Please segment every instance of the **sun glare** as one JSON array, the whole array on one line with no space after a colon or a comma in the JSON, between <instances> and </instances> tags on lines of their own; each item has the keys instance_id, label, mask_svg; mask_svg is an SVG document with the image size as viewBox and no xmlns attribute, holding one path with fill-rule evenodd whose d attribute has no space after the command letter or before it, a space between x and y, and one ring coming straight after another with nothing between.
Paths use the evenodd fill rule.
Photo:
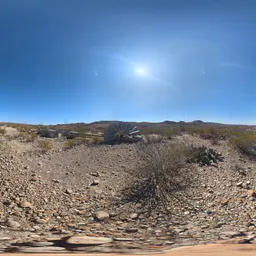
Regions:
<instances>
[{"instance_id":1,"label":"sun glare","mask_svg":"<svg viewBox=\"0 0 256 256\"><path fill-rule=\"evenodd\" d=\"M146 69L142 67L136 67L135 69L135 73L140 76L144 76L148 74L146 73L148 73Z\"/></svg>"}]
</instances>

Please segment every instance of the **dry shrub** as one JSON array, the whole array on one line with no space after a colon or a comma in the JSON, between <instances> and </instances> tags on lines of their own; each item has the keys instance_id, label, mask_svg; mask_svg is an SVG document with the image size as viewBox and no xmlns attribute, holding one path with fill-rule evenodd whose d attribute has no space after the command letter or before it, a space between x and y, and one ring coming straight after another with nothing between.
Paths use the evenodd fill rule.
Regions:
<instances>
[{"instance_id":1,"label":"dry shrub","mask_svg":"<svg viewBox=\"0 0 256 256\"><path fill-rule=\"evenodd\" d=\"M20 132L19 137L25 142L33 142L37 139L37 135L35 133L27 132Z\"/></svg>"},{"instance_id":2,"label":"dry shrub","mask_svg":"<svg viewBox=\"0 0 256 256\"><path fill-rule=\"evenodd\" d=\"M52 145L50 141L46 140L38 140L38 146L40 150L44 153L45 153L51 150L53 146Z\"/></svg>"},{"instance_id":3,"label":"dry shrub","mask_svg":"<svg viewBox=\"0 0 256 256\"><path fill-rule=\"evenodd\" d=\"M6 133L6 129L4 128L0 128L0 135L4 136Z\"/></svg>"},{"instance_id":4,"label":"dry shrub","mask_svg":"<svg viewBox=\"0 0 256 256\"><path fill-rule=\"evenodd\" d=\"M251 157L256 158L256 134L253 132L246 132L248 133L241 134L237 136L233 137L229 140L230 145L241 153L247 156Z\"/></svg>"},{"instance_id":5,"label":"dry shrub","mask_svg":"<svg viewBox=\"0 0 256 256\"><path fill-rule=\"evenodd\" d=\"M64 144L64 149L66 149L67 150L79 145L88 144L90 144L90 139L83 137L79 137L72 139L68 139Z\"/></svg>"},{"instance_id":6,"label":"dry shrub","mask_svg":"<svg viewBox=\"0 0 256 256\"><path fill-rule=\"evenodd\" d=\"M149 135L144 135L144 140L145 144L155 144L160 143L164 141L164 137L158 134L149 134L151 135L147 134Z\"/></svg>"},{"instance_id":7,"label":"dry shrub","mask_svg":"<svg viewBox=\"0 0 256 256\"><path fill-rule=\"evenodd\" d=\"M142 160L143 166L135 170L127 185L122 192L122 197L124 202L128 202L141 203L149 213L153 210L160 209L169 210L172 203L173 199L179 197L180 193L189 187L190 181L188 169L186 168L190 153L190 148L183 144L177 143L167 144L163 143L149 144L141 143L137 145L137 151Z\"/></svg>"},{"instance_id":8,"label":"dry shrub","mask_svg":"<svg viewBox=\"0 0 256 256\"><path fill-rule=\"evenodd\" d=\"M210 140L212 145L215 146L220 144L218 138L216 137L212 137L214 138L210 138L212 139Z\"/></svg>"}]
</instances>

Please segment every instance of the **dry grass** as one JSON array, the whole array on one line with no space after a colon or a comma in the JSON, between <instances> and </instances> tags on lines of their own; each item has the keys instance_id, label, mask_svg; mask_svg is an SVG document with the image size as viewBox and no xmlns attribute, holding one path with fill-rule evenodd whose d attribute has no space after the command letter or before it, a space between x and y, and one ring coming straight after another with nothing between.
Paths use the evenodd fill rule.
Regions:
<instances>
[{"instance_id":1,"label":"dry grass","mask_svg":"<svg viewBox=\"0 0 256 256\"><path fill-rule=\"evenodd\" d=\"M232 137L229 141L230 145L241 153L247 156L251 157L256 158L256 134L253 132L248 132L246 133L237 135L237 136Z\"/></svg>"},{"instance_id":2,"label":"dry grass","mask_svg":"<svg viewBox=\"0 0 256 256\"><path fill-rule=\"evenodd\" d=\"M4 136L6 133L6 129L4 128L0 128L0 135Z\"/></svg>"},{"instance_id":3,"label":"dry grass","mask_svg":"<svg viewBox=\"0 0 256 256\"><path fill-rule=\"evenodd\" d=\"M53 146L50 141L46 140L38 140L38 147L40 150L41 151L44 153L48 152L49 151L53 148Z\"/></svg>"},{"instance_id":4,"label":"dry grass","mask_svg":"<svg viewBox=\"0 0 256 256\"><path fill-rule=\"evenodd\" d=\"M20 132L20 133L19 137L25 142L33 142L37 139L37 135L35 133L29 132Z\"/></svg>"},{"instance_id":5,"label":"dry grass","mask_svg":"<svg viewBox=\"0 0 256 256\"><path fill-rule=\"evenodd\" d=\"M177 143L173 143L169 145L166 145L162 143L148 144L142 143L137 146L137 151L141 158L141 161L145 164L142 168L135 170L131 179L128 184L122 192L124 201L129 202L142 203L145 209L149 212L153 210L162 208L166 210L170 209L172 200L178 196L178 194L188 188L189 182L188 170L184 167L188 166L187 162L189 158L190 150L188 147L183 144Z\"/></svg>"}]
</instances>

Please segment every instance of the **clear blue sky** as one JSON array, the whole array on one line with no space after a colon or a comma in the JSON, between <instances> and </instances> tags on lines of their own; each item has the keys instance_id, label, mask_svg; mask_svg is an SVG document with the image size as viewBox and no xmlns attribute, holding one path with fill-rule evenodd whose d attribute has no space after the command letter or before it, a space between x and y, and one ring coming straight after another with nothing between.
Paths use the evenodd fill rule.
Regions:
<instances>
[{"instance_id":1,"label":"clear blue sky","mask_svg":"<svg viewBox=\"0 0 256 256\"><path fill-rule=\"evenodd\" d=\"M89 122L101 120L148 121L181 120L188 121L197 119L230 123L241 123L256 124L256 0L250 0L200 0L175 1L169 0L0 0L0 121L51 124L69 122Z\"/></svg>"}]
</instances>

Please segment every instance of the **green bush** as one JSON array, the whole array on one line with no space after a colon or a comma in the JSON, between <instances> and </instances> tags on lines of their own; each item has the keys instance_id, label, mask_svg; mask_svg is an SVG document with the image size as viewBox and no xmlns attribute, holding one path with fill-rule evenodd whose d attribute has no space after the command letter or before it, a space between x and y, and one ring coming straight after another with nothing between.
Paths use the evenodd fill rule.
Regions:
<instances>
[{"instance_id":1,"label":"green bush","mask_svg":"<svg viewBox=\"0 0 256 256\"><path fill-rule=\"evenodd\" d=\"M210 148L204 147L206 146L196 147L192 146L191 148L191 152L189 162L200 163L198 164L205 165L211 165L212 163L216 163L215 164L221 161L223 161L223 158L220 153Z\"/></svg>"}]
</instances>

